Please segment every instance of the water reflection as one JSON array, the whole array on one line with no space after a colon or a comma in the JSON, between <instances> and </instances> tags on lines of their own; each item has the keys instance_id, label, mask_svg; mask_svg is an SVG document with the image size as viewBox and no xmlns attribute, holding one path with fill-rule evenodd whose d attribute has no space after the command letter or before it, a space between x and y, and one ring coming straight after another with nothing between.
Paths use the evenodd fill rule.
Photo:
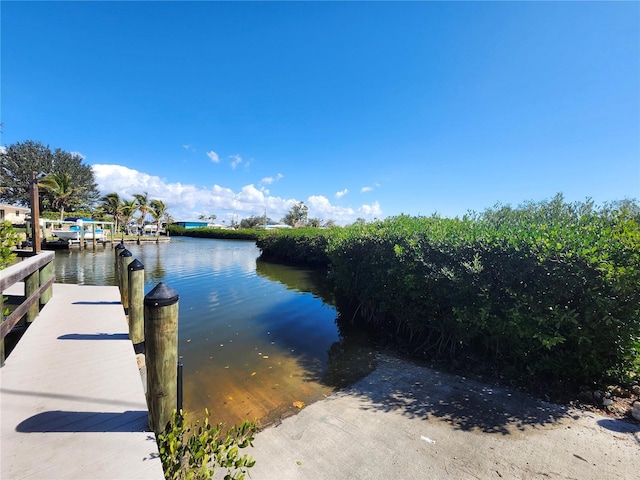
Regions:
<instances>
[{"instance_id":1,"label":"water reflection","mask_svg":"<svg viewBox=\"0 0 640 480\"><path fill-rule=\"evenodd\" d=\"M257 417L267 424L295 411L294 402L309 404L330 394L337 387L344 386L369 371L372 357L367 338L341 332L336 324L337 314L330 291L322 274L309 270L258 261L259 252L253 242L221 240L175 238L168 244L126 245L132 254L145 265L145 292L162 280L180 294L179 315L179 354L184 364L184 400L186 409L198 415L207 407L212 413L212 421L222 421L230 424ZM95 250L57 252L54 267L57 282L114 285L115 250L108 248Z\"/></svg>"}]
</instances>

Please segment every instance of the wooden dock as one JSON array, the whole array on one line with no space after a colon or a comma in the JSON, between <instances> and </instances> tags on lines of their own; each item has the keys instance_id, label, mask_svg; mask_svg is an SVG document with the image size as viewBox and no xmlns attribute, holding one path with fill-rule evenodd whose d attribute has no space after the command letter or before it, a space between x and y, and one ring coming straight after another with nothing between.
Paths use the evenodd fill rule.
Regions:
<instances>
[{"instance_id":1,"label":"wooden dock","mask_svg":"<svg viewBox=\"0 0 640 480\"><path fill-rule=\"evenodd\" d=\"M1 423L0 446L0 476L3 480L16 479L164 479L154 434L148 430L148 412L143 387L132 344L128 338L127 323L117 287L107 287L54 284L52 297L26 332L0 371L0 405Z\"/></svg>"}]
</instances>

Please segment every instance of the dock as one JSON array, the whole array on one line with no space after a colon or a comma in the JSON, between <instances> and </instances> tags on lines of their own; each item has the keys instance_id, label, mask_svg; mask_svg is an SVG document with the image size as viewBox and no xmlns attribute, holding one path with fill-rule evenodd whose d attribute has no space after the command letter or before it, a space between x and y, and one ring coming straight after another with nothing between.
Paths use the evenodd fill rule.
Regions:
<instances>
[{"instance_id":1,"label":"dock","mask_svg":"<svg viewBox=\"0 0 640 480\"><path fill-rule=\"evenodd\" d=\"M144 390L133 347L128 337L128 326L117 287L54 284L52 297L25 333L0 370L0 401L1 423L0 446L0 476L3 480L16 479L164 479L163 471L154 434L148 429L148 413Z\"/></svg>"}]
</instances>

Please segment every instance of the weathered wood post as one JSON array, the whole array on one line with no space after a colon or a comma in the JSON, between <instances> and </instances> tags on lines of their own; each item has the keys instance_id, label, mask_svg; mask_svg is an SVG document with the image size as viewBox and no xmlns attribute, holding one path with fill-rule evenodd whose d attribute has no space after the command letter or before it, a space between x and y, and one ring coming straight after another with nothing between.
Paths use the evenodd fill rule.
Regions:
<instances>
[{"instance_id":1,"label":"weathered wood post","mask_svg":"<svg viewBox=\"0 0 640 480\"><path fill-rule=\"evenodd\" d=\"M36 271L27 276L24 281L25 298L27 298L38 290L40 286L40 277L39 272L37 269ZM28 310L26 314L26 321L28 325L35 320L39 313L39 303L37 300Z\"/></svg>"},{"instance_id":2,"label":"weathered wood post","mask_svg":"<svg viewBox=\"0 0 640 480\"><path fill-rule=\"evenodd\" d=\"M53 260L39 269L39 285L42 285L53 276ZM41 294L40 299L40 305L43 306L51 299L52 295L52 287L50 286Z\"/></svg>"},{"instance_id":3,"label":"weathered wood post","mask_svg":"<svg viewBox=\"0 0 640 480\"><path fill-rule=\"evenodd\" d=\"M119 286L119 266L120 268L119 261L119 254L126 248L123 242L121 241L114 247L115 253L115 277L118 284Z\"/></svg>"},{"instance_id":4,"label":"weathered wood post","mask_svg":"<svg viewBox=\"0 0 640 480\"><path fill-rule=\"evenodd\" d=\"M170 287L160 281L144 298L144 322L147 377L147 402L149 410L149 426L157 434L162 433L171 418L172 412L177 406L178 319L178 305L179 295Z\"/></svg>"},{"instance_id":5,"label":"weathered wood post","mask_svg":"<svg viewBox=\"0 0 640 480\"><path fill-rule=\"evenodd\" d=\"M120 252L119 257L120 262L119 275L119 282L121 297L121 302L126 313L128 313L129 305L128 267L128 266L133 260L132 253L126 248Z\"/></svg>"},{"instance_id":6,"label":"weathered wood post","mask_svg":"<svg viewBox=\"0 0 640 480\"><path fill-rule=\"evenodd\" d=\"M137 258L128 264L128 273L129 277L128 281L129 289L129 337L133 344L136 353L142 353L144 349L144 266Z\"/></svg>"},{"instance_id":7,"label":"weathered wood post","mask_svg":"<svg viewBox=\"0 0 640 480\"><path fill-rule=\"evenodd\" d=\"M93 250L95 250L97 245L96 230L96 224L94 223L92 223L92 244Z\"/></svg>"}]
</instances>

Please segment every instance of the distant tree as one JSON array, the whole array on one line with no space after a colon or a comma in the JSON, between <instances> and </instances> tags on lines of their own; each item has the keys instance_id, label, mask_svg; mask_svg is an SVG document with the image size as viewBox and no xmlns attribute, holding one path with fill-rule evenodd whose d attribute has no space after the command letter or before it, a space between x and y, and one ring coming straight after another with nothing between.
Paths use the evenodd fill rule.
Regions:
<instances>
[{"instance_id":1,"label":"distant tree","mask_svg":"<svg viewBox=\"0 0 640 480\"><path fill-rule=\"evenodd\" d=\"M299 202L291 208L289 212L281 220L281 222L291 226L302 226L307 224L308 208L303 202Z\"/></svg>"},{"instance_id":2,"label":"distant tree","mask_svg":"<svg viewBox=\"0 0 640 480\"><path fill-rule=\"evenodd\" d=\"M321 224L321 220L318 218L309 218L307 222L307 226L318 228Z\"/></svg>"},{"instance_id":3,"label":"distant tree","mask_svg":"<svg viewBox=\"0 0 640 480\"><path fill-rule=\"evenodd\" d=\"M169 223L168 220L169 215L168 213L166 204L161 200L155 199L150 201L151 210L151 214L156 224L156 236L159 236L162 226L163 222Z\"/></svg>"},{"instance_id":4,"label":"distant tree","mask_svg":"<svg viewBox=\"0 0 640 480\"><path fill-rule=\"evenodd\" d=\"M263 215L264 216L253 216L240 220L240 228L245 229L250 229L265 225L271 220Z\"/></svg>"},{"instance_id":5,"label":"distant tree","mask_svg":"<svg viewBox=\"0 0 640 480\"><path fill-rule=\"evenodd\" d=\"M131 228L130 228L132 220L134 216L138 210L138 205L135 200L130 200L128 201L124 201L121 208L123 221L126 235L131 233Z\"/></svg>"},{"instance_id":6,"label":"distant tree","mask_svg":"<svg viewBox=\"0 0 640 480\"><path fill-rule=\"evenodd\" d=\"M38 182L39 187L40 187L49 193L53 207L59 210L60 214L60 220L64 219L65 208L73 207L79 203L78 199L82 192L82 187L75 187L72 183L69 173L51 173Z\"/></svg>"},{"instance_id":7,"label":"distant tree","mask_svg":"<svg viewBox=\"0 0 640 480\"><path fill-rule=\"evenodd\" d=\"M83 164L80 156L66 152L58 148L53 153L49 147L39 142L31 141L26 141L9 145L4 152L0 153L0 184L4 187L0 194L0 201L13 204L28 206L30 201L29 192L29 182L33 171L47 175L55 173L60 174L68 174L70 178L70 184L77 189L75 204L79 207L91 207L99 195L93 172L89 165ZM53 193L44 190L40 196L41 202L41 210L45 210L47 206L53 205Z\"/></svg>"},{"instance_id":8,"label":"distant tree","mask_svg":"<svg viewBox=\"0 0 640 480\"><path fill-rule=\"evenodd\" d=\"M328 219L324 224L323 226L329 228L334 227L336 223L335 220L331 219Z\"/></svg>"},{"instance_id":9,"label":"distant tree","mask_svg":"<svg viewBox=\"0 0 640 480\"><path fill-rule=\"evenodd\" d=\"M150 200L147 192L140 194L133 194L137 208L137 209L140 214L138 226L138 236L143 232L146 221L146 217L148 213L150 213L152 209L150 205Z\"/></svg>"},{"instance_id":10,"label":"distant tree","mask_svg":"<svg viewBox=\"0 0 640 480\"><path fill-rule=\"evenodd\" d=\"M119 230L119 224L122 219L122 209L123 203L119 196L119 194L115 192L112 192L100 198L100 202L99 206L101 210L108 215L112 216L114 221L115 227L115 231L118 232Z\"/></svg>"}]
</instances>

